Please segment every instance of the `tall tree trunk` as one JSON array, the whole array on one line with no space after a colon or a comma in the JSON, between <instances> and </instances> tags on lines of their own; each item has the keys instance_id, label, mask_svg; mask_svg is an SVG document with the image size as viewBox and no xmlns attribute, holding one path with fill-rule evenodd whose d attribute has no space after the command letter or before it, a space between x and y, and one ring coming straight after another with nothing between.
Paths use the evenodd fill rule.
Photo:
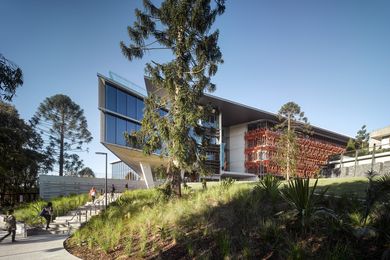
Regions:
<instances>
[{"instance_id":1,"label":"tall tree trunk","mask_svg":"<svg viewBox=\"0 0 390 260\"><path fill-rule=\"evenodd\" d=\"M64 158L64 123L65 125L64 118L64 111L62 111L61 120L62 120L60 138L60 146L59 163L59 176L63 176Z\"/></svg>"},{"instance_id":2,"label":"tall tree trunk","mask_svg":"<svg viewBox=\"0 0 390 260\"><path fill-rule=\"evenodd\" d=\"M287 181L289 181L290 173L290 139L291 123L291 117L289 113L288 118L288 124L287 141L287 162L286 173L286 177Z\"/></svg>"}]
</instances>

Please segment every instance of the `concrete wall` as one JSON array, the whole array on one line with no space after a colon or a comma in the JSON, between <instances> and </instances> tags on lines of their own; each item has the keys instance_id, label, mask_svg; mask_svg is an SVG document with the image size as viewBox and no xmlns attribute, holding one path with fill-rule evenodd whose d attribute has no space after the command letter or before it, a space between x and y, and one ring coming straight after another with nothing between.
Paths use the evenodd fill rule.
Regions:
<instances>
[{"instance_id":1,"label":"concrete wall","mask_svg":"<svg viewBox=\"0 0 390 260\"><path fill-rule=\"evenodd\" d=\"M244 137L247 130L247 124L241 124L234 126L230 127L229 132L230 136L229 141L229 170L233 172L245 172L245 153L244 155L245 147L245 139Z\"/></svg>"},{"instance_id":2,"label":"concrete wall","mask_svg":"<svg viewBox=\"0 0 390 260\"><path fill-rule=\"evenodd\" d=\"M105 178L85 178L65 176L39 175L39 181L40 197L44 199L48 199L62 195L88 193L90 189L94 186L99 193L102 189L104 192L105 182ZM114 184L117 192L121 192L125 190L126 183L128 183L129 189L146 189L145 181L132 181L113 179L108 179L108 190L110 193L112 184Z\"/></svg>"},{"instance_id":3,"label":"concrete wall","mask_svg":"<svg viewBox=\"0 0 390 260\"><path fill-rule=\"evenodd\" d=\"M322 173L323 175L331 177L349 177L360 176L365 177L367 172L371 170L372 164L373 161L373 170L377 173L381 175L390 172L390 152L385 152L383 153L375 154L374 162L372 156L373 155L367 155L358 157L356 161L354 157L344 157L343 162L337 161L329 162L333 169L323 170Z\"/></svg>"}]
</instances>

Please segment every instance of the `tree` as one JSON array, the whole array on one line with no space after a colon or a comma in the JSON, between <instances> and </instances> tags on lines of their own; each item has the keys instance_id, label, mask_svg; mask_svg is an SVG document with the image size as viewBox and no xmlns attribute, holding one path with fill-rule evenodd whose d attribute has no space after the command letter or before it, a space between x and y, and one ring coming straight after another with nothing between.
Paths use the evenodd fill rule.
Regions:
<instances>
[{"instance_id":1,"label":"tree","mask_svg":"<svg viewBox=\"0 0 390 260\"><path fill-rule=\"evenodd\" d=\"M356 143L353 139L349 139L347 144L346 149L347 152L351 151L355 151L356 149Z\"/></svg>"},{"instance_id":2,"label":"tree","mask_svg":"<svg viewBox=\"0 0 390 260\"><path fill-rule=\"evenodd\" d=\"M78 172L78 176L82 177L86 177L95 178L95 174L91 168L87 167L84 168Z\"/></svg>"},{"instance_id":3,"label":"tree","mask_svg":"<svg viewBox=\"0 0 390 260\"><path fill-rule=\"evenodd\" d=\"M83 151L83 145L90 142L92 138L91 134L88 129L87 121L84 115L84 111L66 95L59 94L47 98L41 103L36 113L31 121L32 125L38 128L42 135L46 136L46 153L48 157L52 157L54 163L58 163L59 167L59 175L63 177L64 165L67 171L74 171L74 167L82 168L79 158L74 152L78 152Z\"/></svg>"},{"instance_id":4,"label":"tree","mask_svg":"<svg viewBox=\"0 0 390 260\"><path fill-rule=\"evenodd\" d=\"M0 101L0 180L0 193L14 193L31 191L37 187L37 183L38 173L46 171L50 161L42 152L43 141L39 134L28 124L20 118L18 113L14 106Z\"/></svg>"},{"instance_id":5,"label":"tree","mask_svg":"<svg viewBox=\"0 0 390 260\"><path fill-rule=\"evenodd\" d=\"M366 149L368 148L369 134L367 131L366 126L367 125L363 125L359 131L358 129L355 139L356 139L355 144L356 142L356 148L359 149Z\"/></svg>"},{"instance_id":6,"label":"tree","mask_svg":"<svg viewBox=\"0 0 390 260\"><path fill-rule=\"evenodd\" d=\"M133 25L128 27L128 34L131 42L128 46L123 42L119 43L123 53L131 62L135 58L140 59L151 50L162 49L170 50L172 54L172 60L165 63L159 63L153 60L146 64L146 72L155 86L167 94L161 98L151 94L145 101L145 109L142 127L137 139L142 145L145 153L149 154L158 149L162 149L162 154L166 155L168 159L167 175L172 176L174 188L180 197L180 171L197 167L202 170L205 156L203 147L208 138L202 138L201 143L197 142L191 132L202 136L204 131L198 124L200 119L205 119L210 110L206 107L200 105L199 101L205 91L212 91L217 87L211 81L211 77L215 75L219 64L223 62L221 52L217 44L219 36L219 30L210 33L211 27L217 16L223 14L225 9L224 0L215 0L213 5L211 0L164 0L158 8L148 0L143 0L145 11L135 9L135 15L137 20ZM169 109L168 115L161 117L158 110L164 107ZM131 141L130 135L126 138Z\"/></svg>"},{"instance_id":7,"label":"tree","mask_svg":"<svg viewBox=\"0 0 390 260\"><path fill-rule=\"evenodd\" d=\"M17 66L13 63L5 58L1 53L0 55L0 100L12 101L12 99L15 94L17 87L21 86L23 83L23 77L22 70Z\"/></svg>"},{"instance_id":8,"label":"tree","mask_svg":"<svg viewBox=\"0 0 390 260\"><path fill-rule=\"evenodd\" d=\"M285 173L287 181L292 176L296 175L296 169L299 152L299 147L297 141L298 135L303 134L311 134L311 129L307 119L304 114L299 105L293 102L288 102L281 107L278 113L280 123L275 127L282 131L278 141L277 146L277 154L276 159L277 163L281 169Z\"/></svg>"}]
</instances>

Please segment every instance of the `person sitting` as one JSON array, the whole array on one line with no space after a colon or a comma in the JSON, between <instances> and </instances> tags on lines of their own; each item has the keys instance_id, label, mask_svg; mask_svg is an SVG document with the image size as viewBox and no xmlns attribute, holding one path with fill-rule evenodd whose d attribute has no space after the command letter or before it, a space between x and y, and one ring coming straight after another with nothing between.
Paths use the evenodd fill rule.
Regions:
<instances>
[{"instance_id":1,"label":"person sitting","mask_svg":"<svg viewBox=\"0 0 390 260\"><path fill-rule=\"evenodd\" d=\"M40 214L40 216L44 217L46 220L46 230L49 229L49 226L52 219L53 211L52 202L48 202L48 203L42 210Z\"/></svg>"}]
</instances>

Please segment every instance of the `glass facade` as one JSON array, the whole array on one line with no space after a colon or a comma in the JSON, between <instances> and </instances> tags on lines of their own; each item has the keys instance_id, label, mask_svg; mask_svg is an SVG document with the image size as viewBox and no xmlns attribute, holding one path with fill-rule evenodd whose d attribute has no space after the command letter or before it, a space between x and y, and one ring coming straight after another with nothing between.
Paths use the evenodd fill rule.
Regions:
<instances>
[{"instance_id":1,"label":"glass facade","mask_svg":"<svg viewBox=\"0 0 390 260\"><path fill-rule=\"evenodd\" d=\"M141 126L140 121L142 120L143 116L144 103L142 99L133 95L127 93L108 84L105 87L105 107L107 111L105 114L105 134L106 132L105 140L107 143L111 143L120 145L125 146L130 146L126 142L124 135L125 132L132 133L132 132L140 130ZM115 114L109 112L115 112Z\"/></svg>"},{"instance_id":2,"label":"glass facade","mask_svg":"<svg viewBox=\"0 0 390 260\"><path fill-rule=\"evenodd\" d=\"M118 162L112 163L112 178L115 179L120 179L135 180L139 180L141 179L139 175L130 167L122 161L120 161Z\"/></svg>"}]
</instances>

